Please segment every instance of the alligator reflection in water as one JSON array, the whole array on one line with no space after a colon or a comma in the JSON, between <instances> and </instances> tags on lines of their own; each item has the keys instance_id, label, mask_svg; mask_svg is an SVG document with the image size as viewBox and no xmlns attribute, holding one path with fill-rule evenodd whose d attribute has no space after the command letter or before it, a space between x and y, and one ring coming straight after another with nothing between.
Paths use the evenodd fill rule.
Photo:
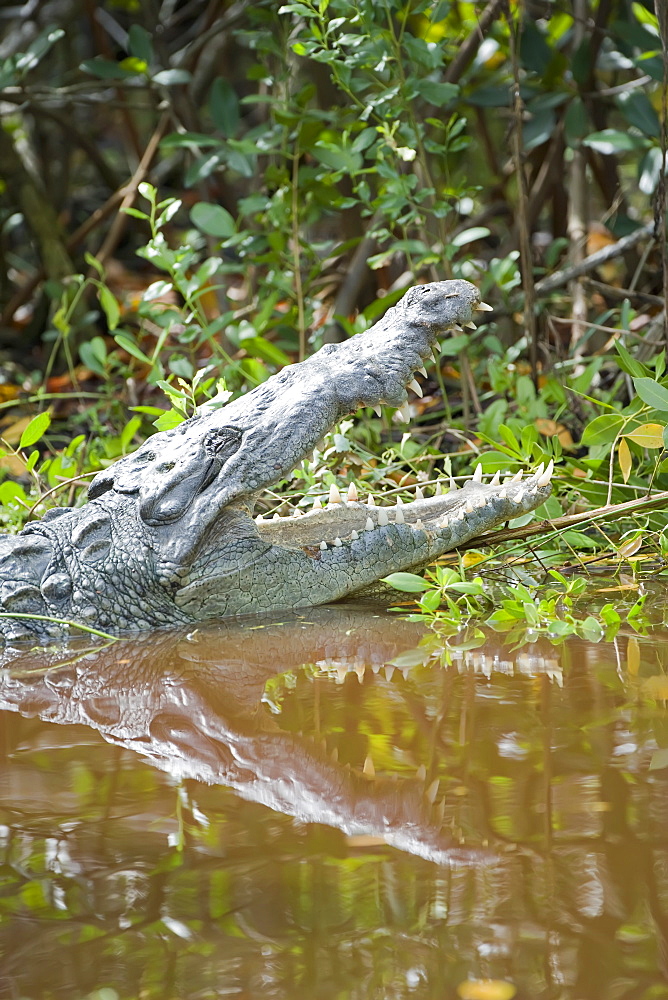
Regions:
<instances>
[{"instance_id":1,"label":"alligator reflection in water","mask_svg":"<svg viewBox=\"0 0 668 1000\"><path fill-rule=\"evenodd\" d=\"M433 861L471 860L471 852L462 852L442 830L442 801L436 802L436 786L425 787L424 779L396 782L387 779L369 780L373 762L368 756L360 774L338 761L338 753L310 739L281 730L270 712L259 710L267 682L273 675L310 663L336 671L340 681L347 670L356 670L361 681L365 666L377 670L402 651L418 645L425 628L403 620L393 620L389 641L387 616L349 609L317 608L306 614L283 613L279 619L256 624L225 622L211 630L156 632L95 650L60 656L42 673L34 671L40 657L33 652L13 659L9 676L0 683L0 707L59 724L84 724L100 732L106 740L135 751L174 776L227 785L245 798L306 821L329 824L349 834L382 837L385 842Z\"/></svg>"},{"instance_id":2,"label":"alligator reflection in water","mask_svg":"<svg viewBox=\"0 0 668 1000\"><path fill-rule=\"evenodd\" d=\"M218 996L225 992L273 996L405 997L450 995L468 977L509 979L527 996L592 998L609 995L668 997L663 959L668 908L668 871L665 737L666 647L660 643L591 647L579 642L508 652L493 637L483 649L456 653L451 666L394 669L387 661L410 664L435 645L421 625L343 606L253 623L230 623L193 633L160 631L90 652L84 644L17 655L0 681L0 705L27 718L4 715L7 784L0 782L0 806L6 818L3 854L6 894L0 909L0 950L8 995L41 996L30 959L46 954L56 996L82 995L103 984L123 996ZM133 768L131 749L181 782L176 819L147 783L150 768ZM50 785L39 788L45 748L54 760ZM31 755L39 760L27 782L14 779ZM90 747L90 728L121 749ZM95 810L91 774L108 796Z\"/></svg>"}]
</instances>

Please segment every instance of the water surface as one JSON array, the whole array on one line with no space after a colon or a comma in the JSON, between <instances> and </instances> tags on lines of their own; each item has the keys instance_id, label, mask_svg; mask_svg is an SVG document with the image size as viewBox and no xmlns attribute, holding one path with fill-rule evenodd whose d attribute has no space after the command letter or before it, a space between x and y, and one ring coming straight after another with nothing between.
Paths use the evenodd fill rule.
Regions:
<instances>
[{"instance_id":1,"label":"water surface","mask_svg":"<svg viewBox=\"0 0 668 1000\"><path fill-rule=\"evenodd\" d=\"M88 641L7 656L0 684L0 997L14 998L333 998L427 998L597 1000L601 998L668 999L668 640L621 634L614 643L540 642L514 650L495 635L478 649L449 651L428 627L376 609L341 606L196 630L158 632L99 647Z\"/></svg>"}]
</instances>

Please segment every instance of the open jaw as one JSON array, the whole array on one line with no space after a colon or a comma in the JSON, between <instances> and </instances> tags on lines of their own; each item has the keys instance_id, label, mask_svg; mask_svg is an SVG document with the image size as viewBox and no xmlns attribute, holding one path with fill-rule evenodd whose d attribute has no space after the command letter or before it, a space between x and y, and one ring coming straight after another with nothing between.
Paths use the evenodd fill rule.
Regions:
<instances>
[{"instance_id":1,"label":"open jaw","mask_svg":"<svg viewBox=\"0 0 668 1000\"><path fill-rule=\"evenodd\" d=\"M438 483L433 497L425 498L419 486L415 488L416 501L405 503L397 496L393 506L379 506L371 494L365 503L358 500L356 487L352 486L345 498L332 486L326 508L317 499L311 512L281 517L276 515L269 521L258 515L256 522L261 538L273 545L298 547L322 553L323 560L331 550L349 548L351 557L355 554L353 545L365 536L378 540L380 531L388 548L409 554L417 540L437 546L440 552L447 551L541 505L550 496L553 465L551 460L546 469L543 463L525 479L522 472L502 480L498 471L487 483L483 482L481 464L461 488L451 479L446 493ZM424 563L421 552L416 564Z\"/></svg>"},{"instance_id":2,"label":"open jaw","mask_svg":"<svg viewBox=\"0 0 668 1000\"><path fill-rule=\"evenodd\" d=\"M440 555L500 525L540 506L551 494L552 461L546 468L542 465L526 477L520 473L502 482L498 473L484 482L480 464L461 490L452 481L445 492L438 485L433 496L425 497L418 486L412 503L395 499L391 506L382 505L370 496L366 503L359 500L354 484L343 498L335 486L331 488L325 507L319 497L308 514L297 511L291 516L252 519L249 512L259 491L249 492L219 511L216 527L186 574L180 576L175 602L181 611L197 619L327 603L364 590L395 571L422 569ZM392 390L399 408L438 340L457 327L455 323L445 323L421 335L420 350L415 350L415 342L404 348L404 357L410 356ZM212 483L195 502L194 509L208 503L212 514L216 500L207 501L207 494L215 496L216 486ZM468 304L468 315L483 307L476 299Z\"/></svg>"}]
</instances>

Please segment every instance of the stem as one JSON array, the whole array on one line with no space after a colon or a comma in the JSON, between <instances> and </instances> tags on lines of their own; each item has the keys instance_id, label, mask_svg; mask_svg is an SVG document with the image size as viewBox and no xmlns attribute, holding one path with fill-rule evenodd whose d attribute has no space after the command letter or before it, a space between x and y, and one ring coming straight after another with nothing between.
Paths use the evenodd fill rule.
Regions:
<instances>
[{"instance_id":1,"label":"stem","mask_svg":"<svg viewBox=\"0 0 668 1000\"><path fill-rule=\"evenodd\" d=\"M0 612L0 619L16 619L25 620L46 621L78 629L111 641L118 641L119 637L80 623L50 616L15 612L10 613L6 612Z\"/></svg>"},{"instance_id":2,"label":"stem","mask_svg":"<svg viewBox=\"0 0 668 1000\"><path fill-rule=\"evenodd\" d=\"M304 299L301 272L300 249L299 216L298 194L299 186L299 144L297 139L292 158L291 211L293 270L298 313L299 357L300 362L304 360L306 353L305 317Z\"/></svg>"}]
</instances>

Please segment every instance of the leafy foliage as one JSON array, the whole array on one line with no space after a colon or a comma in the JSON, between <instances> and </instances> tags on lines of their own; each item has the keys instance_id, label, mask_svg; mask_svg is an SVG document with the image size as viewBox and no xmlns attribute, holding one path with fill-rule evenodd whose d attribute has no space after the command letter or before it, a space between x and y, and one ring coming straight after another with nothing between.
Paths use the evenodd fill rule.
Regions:
<instances>
[{"instance_id":1,"label":"leafy foliage","mask_svg":"<svg viewBox=\"0 0 668 1000\"><path fill-rule=\"evenodd\" d=\"M8 329L26 321L38 369L24 370L7 401L0 490L5 522L18 527L48 491L48 502L79 503L86 478L157 429L173 426L201 405L218 405L326 342L363 330L414 281L458 275L477 282L495 310L475 335L463 334L444 344L423 400L414 400L412 430L400 431L389 411L338 427L314 458L277 487L287 503L305 507L337 477L392 492L466 470L475 455L488 473L556 459L559 493L539 512L542 517L619 502L668 486L665 454L668 399L660 310L663 295L661 254L652 244L623 258L615 242L661 212L663 62L659 20L636 2L593 8L586 24L552 2L537 21L521 8L478 13L473 5L390 1L301 0L283 5L253 4L215 13L206 31L196 16L180 24L172 4L156 5L157 26L142 7L116 6L68 53L63 25L35 20L29 44L13 21L0 74L4 110L2 141L4 252L12 283L0 287ZM605 530L565 531L541 559L568 551L661 569L668 547L665 516L656 510L612 522ZM83 191L91 193L100 216L66 233L49 228L49 239L74 260L69 277L55 264L21 192L30 181L25 157L42 155L67 128L69 185L60 187L46 158L39 167L50 201L64 218L79 219ZM577 237L571 225L576 190L585 195L587 251L608 248L611 260L584 270L585 315L572 320L571 293L554 281L554 268L569 268ZM105 103L112 88L119 109L110 134ZM507 157L509 129L519 136L520 159ZM522 226L533 236L533 258L520 243ZM544 571L534 563L527 585L541 584ZM43 415L27 429L35 404Z\"/></svg>"}]
</instances>

